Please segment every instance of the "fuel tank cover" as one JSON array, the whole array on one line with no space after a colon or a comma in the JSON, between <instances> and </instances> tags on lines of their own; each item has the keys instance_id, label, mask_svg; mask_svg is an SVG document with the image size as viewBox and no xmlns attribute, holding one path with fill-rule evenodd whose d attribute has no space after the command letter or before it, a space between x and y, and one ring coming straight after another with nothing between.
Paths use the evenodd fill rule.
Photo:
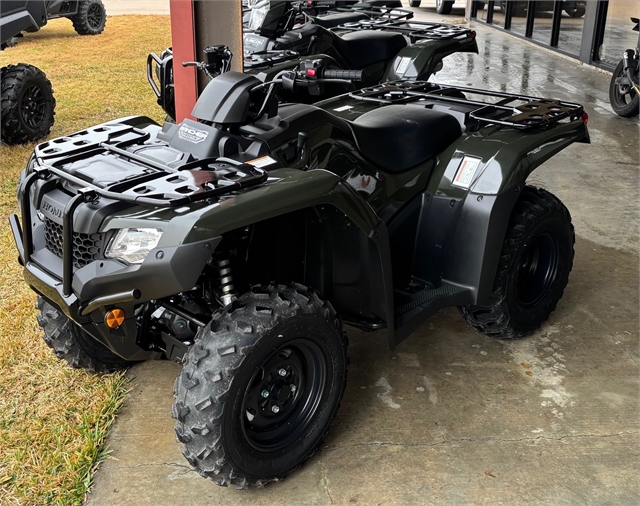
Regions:
<instances>
[{"instance_id":1,"label":"fuel tank cover","mask_svg":"<svg viewBox=\"0 0 640 506\"><path fill-rule=\"evenodd\" d=\"M248 122L249 106L251 101L250 90L255 86L262 83L256 77L237 72L230 71L222 74L211 80L200 96L192 111L192 116L200 120L212 122L218 124L241 124Z\"/></svg>"}]
</instances>

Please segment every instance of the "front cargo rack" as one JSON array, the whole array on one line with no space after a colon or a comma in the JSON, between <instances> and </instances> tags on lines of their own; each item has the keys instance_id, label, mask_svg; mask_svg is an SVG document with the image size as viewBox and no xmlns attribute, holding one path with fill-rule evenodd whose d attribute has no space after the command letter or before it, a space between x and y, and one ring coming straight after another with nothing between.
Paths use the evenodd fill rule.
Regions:
<instances>
[{"instance_id":1,"label":"front cargo rack","mask_svg":"<svg viewBox=\"0 0 640 506\"><path fill-rule=\"evenodd\" d=\"M401 19L375 18L376 19L362 20L344 24L339 26L338 29L348 31L371 30L387 31L400 33L409 39L412 44L421 40L447 40L459 38L475 37L475 33L473 30L455 25L434 22L412 21Z\"/></svg>"},{"instance_id":2,"label":"front cargo rack","mask_svg":"<svg viewBox=\"0 0 640 506\"><path fill-rule=\"evenodd\" d=\"M244 56L243 63L245 71L258 68L269 67L282 63L293 60L299 57L299 53L291 50L272 50L270 51L263 51L251 53Z\"/></svg>"},{"instance_id":3,"label":"front cargo rack","mask_svg":"<svg viewBox=\"0 0 640 506\"><path fill-rule=\"evenodd\" d=\"M95 191L98 196L131 203L163 207L174 207L214 197L261 183L267 179L267 173L262 169L227 158L212 158L196 159L190 156L169 165L127 150L131 147L144 145L150 138L150 133L128 125L111 125L94 128L92 133L106 131L105 140L93 142L83 139L89 132L85 131L72 136L59 138L36 147L35 156L40 162L37 171L42 179L55 175L75 185ZM141 166L141 172L124 180L101 186L87 181L65 170L65 166L103 154L117 155L120 159ZM186 175L195 171L199 172L197 179Z\"/></svg>"},{"instance_id":4,"label":"front cargo rack","mask_svg":"<svg viewBox=\"0 0 640 506\"><path fill-rule=\"evenodd\" d=\"M128 203L160 207L175 207L219 196L264 182L268 176L266 171L248 164L225 158L195 159L191 156L166 164L126 150L135 146L143 146L150 138L150 133L129 125L102 125L65 137L52 140L37 146L34 152L38 164L19 186L23 227L14 219L11 224L22 236L20 255L25 265L29 262L33 247L31 208L29 197L31 188L36 181L49 179L55 176L78 187L77 193L67 204L62 214L62 235L63 295L70 296L73 273L73 217L76 209L83 203L93 203L102 197ZM129 178L101 186L70 173L66 168L74 163L104 154L116 155L127 162L139 166L141 170ZM89 138L95 138L96 134L102 137L100 141L90 142Z\"/></svg>"},{"instance_id":5,"label":"front cargo rack","mask_svg":"<svg viewBox=\"0 0 640 506\"><path fill-rule=\"evenodd\" d=\"M475 130L484 124L504 126L522 129L543 128L565 120L572 121L584 119L584 109L580 104L516 94L478 89L467 87L445 85L422 81L396 81L351 92L350 96L355 99L387 105L394 104L411 104L429 106L448 104L457 104L467 112L467 129ZM478 95L480 99L470 99L466 95Z\"/></svg>"}]
</instances>

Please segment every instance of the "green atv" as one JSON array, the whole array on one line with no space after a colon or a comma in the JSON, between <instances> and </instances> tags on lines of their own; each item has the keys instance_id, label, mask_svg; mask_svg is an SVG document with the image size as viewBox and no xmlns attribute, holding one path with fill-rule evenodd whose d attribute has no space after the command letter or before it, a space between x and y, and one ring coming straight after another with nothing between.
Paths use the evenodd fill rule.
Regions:
<instances>
[{"instance_id":1,"label":"green atv","mask_svg":"<svg viewBox=\"0 0 640 506\"><path fill-rule=\"evenodd\" d=\"M192 111L195 120L159 125L141 115L112 121L38 145L21 176L18 197L22 217L9 217L26 282L38 293L39 322L47 344L72 366L106 372L144 360L169 359L184 364L176 382L173 414L185 457L199 473L220 485L259 486L285 477L316 451L334 418L345 390L348 362L346 324L367 331L385 330L392 349L441 308L456 306L474 328L492 337L510 339L533 333L553 312L568 282L574 255L574 231L568 209L552 193L525 184L531 171L574 142L590 142L582 106L561 101L422 82L397 81L362 89L312 105L278 103L276 88L309 89L339 80L362 78L360 71L327 69L319 60L306 70L286 71L267 83L249 75L228 71L210 82Z\"/></svg>"}]
</instances>

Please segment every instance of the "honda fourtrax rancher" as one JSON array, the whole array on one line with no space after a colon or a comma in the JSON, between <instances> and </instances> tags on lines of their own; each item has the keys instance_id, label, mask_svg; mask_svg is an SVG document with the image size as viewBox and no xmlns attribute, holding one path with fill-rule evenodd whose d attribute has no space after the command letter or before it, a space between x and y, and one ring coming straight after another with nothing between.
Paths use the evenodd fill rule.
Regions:
<instances>
[{"instance_id":1,"label":"honda fourtrax rancher","mask_svg":"<svg viewBox=\"0 0 640 506\"><path fill-rule=\"evenodd\" d=\"M517 338L537 330L555 308L568 281L574 254L574 231L568 210L555 195L525 183L531 171L574 142L588 142L587 117L581 105L549 99L421 82L394 82L359 90L314 105L278 103L275 88L312 88L336 80L361 78L360 72L328 69L319 64L312 71L288 71L265 83L252 76L228 71L210 82L191 113L195 119L161 126L141 115L112 121L38 145L21 176L18 193L21 215L9 219L27 282L37 293L38 320L48 345L72 366L105 372L144 360L169 359L184 364L175 385L176 434L187 460L202 475L221 485L261 486L291 473L318 448L339 406L346 384L348 359L346 325L370 331L384 330L393 349L438 309L455 306L474 328L496 338Z\"/></svg>"}]
</instances>

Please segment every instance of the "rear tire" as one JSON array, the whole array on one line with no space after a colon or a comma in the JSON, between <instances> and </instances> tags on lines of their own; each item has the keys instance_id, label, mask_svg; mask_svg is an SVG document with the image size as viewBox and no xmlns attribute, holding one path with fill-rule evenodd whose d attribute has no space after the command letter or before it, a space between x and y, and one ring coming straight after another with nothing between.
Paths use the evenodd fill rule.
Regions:
<instances>
[{"instance_id":1,"label":"rear tire","mask_svg":"<svg viewBox=\"0 0 640 506\"><path fill-rule=\"evenodd\" d=\"M633 117L638 115L640 111L640 99L638 95L632 87L615 82L625 78L624 68L624 62L621 60L614 71L610 82L609 95L611 105L614 112L620 116L628 118ZM638 86L638 72L635 73L635 82Z\"/></svg>"},{"instance_id":2,"label":"rear tire","mask_svg":"<svg viewBox=\"0 0 640 506\"><path fill-rule=\"evenodd\" d=\"M559 199L545 190L526 186L512 213L501 255L492 293L486 306L469 305L460 307L459 311L471 326L490 337L509 339L523 337L537 330L553 311L564 292L573 263L575 236L569 212Z\"/></svg>"},{"instance_id":3,"label":"rear tire","mask_svg":"<svg viewBox=\"0 0 640 506\"><path fill-rule=\"evenodd\" d=\"M51 84L44 73L34 66L23 64L11 65L1 68L1 122L0 139L8 145L23 144L44 138L49 134L54 123L54 111L56 103Z\"/></svg>"},{"instance_id":4,"label":"rear tire","mask_svg":"<svg viewBox=\"0 0 640 506\"><path fill-rule=\"evenodd\" d=\"M79 3L77 14L70 18L73 24L74 30L80 35L96 35L102 33L106 24L106 10L101 0L84 0Z\"/></svg>"},{"instance_id":5,"label":"rear tire","mask_svg":"<svg viewBox=\"0 0 640 506\"><path fill-rule=\"evenodd\" d=\"M440 0L436 0L436 13L446 15L451 13L453 7L454 1Z\"/></svg>"},{"instance_id":6,"label":"rear tire","mask_svg":"<svg viewBox=\"0 0 640 506\"><path fill-rule=\"evenodd\" d=\"M302 285L284 286L261 287L245 294L214 317L210 325L202 329L185 356L184 367L176 381L173 416L177 421L176 434L183 447L183 454L198 473L222 486L232 485L243 488L279 480L299 467L320 445L338 409L346 384L348 358L347 339L340 320L331 306Z\"/></svg>"},{"instance_id":7,"label":"rear tire","mask_svg":"<svg viewBox=\"0 0 640 506\"><path fill-rule=\"evenodd\" d=\"M420 6L421 2L421 0L409 0L409 6L414 8L418 8Z\"/></svg>"},{"instance_id":8,"label":"rear tire","mask_svg":"<svg viewBox=\"0 0 640 506\"><path fill-rule=\"evenodd\" d=\"M93 372L111 372L123 369L133 364L116 355L89 335L59 310L42 297L38 295L36 307L39 311L37 319L39 326L44 332L43 340L53 351L57 357L64 360L72 367Z\"/></svg>"}]
</instances>

